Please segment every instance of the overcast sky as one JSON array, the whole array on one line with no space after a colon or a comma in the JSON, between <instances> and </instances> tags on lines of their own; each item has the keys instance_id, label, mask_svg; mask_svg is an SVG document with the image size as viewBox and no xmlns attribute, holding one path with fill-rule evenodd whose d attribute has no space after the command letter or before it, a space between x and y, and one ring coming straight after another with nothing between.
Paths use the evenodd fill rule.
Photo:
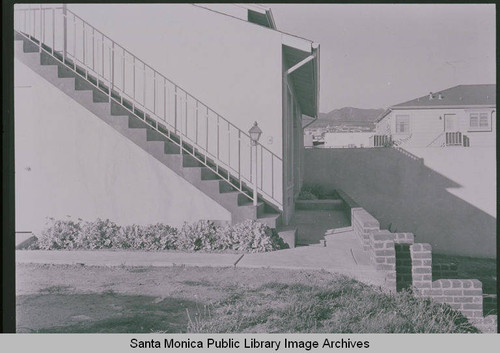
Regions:
<instances>
[{"instance_id":1,"label":"overcast sky","mask_svg":"<svg viewBox=\"0 0 500 353\"><path fill-rule=\"evenodd\" d=\"M321 46L320 69L321 94L320 99L320 111L325 112L346 106L362 108L382 108L460 84L472 84L495 83L496 76L495 17L495 5L447 4L414 5L292 4L276 4L271 6L278 29L319 42Z\"/></svg>"}]
</instances>

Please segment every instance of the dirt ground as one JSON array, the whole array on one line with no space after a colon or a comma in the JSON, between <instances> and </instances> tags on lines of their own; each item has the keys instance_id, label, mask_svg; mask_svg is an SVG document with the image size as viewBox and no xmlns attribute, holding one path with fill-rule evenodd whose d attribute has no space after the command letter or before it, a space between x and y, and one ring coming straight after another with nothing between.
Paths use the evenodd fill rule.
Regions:
<instances>
[{"instance_id":1,"label":"dirt ground","mask_svg":"<svg viewBox=\"0 0 500 353\"><path fill-rule=\"evenodd\" d=\"M17 319L17 332L185 332L188 324L188 313L193 317L211 303L230 296L234 290L243 288L254 289L271 282L291 284L298 283L313 285L323 283L332 279L334 275L325 271L303 271L268 269L190 267L183 266L162 268L154 267L99 267L55 265L19 264L16 269Z\"/></svg>"}]
</instances>

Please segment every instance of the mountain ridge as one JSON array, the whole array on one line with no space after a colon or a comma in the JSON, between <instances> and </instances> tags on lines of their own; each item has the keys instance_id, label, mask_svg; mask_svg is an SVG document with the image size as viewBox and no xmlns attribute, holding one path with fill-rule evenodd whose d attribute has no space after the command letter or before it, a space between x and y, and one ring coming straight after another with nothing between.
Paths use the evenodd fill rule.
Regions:
<instances>
[{"instance_id":1,"label":"mountain ridge","mask_svg":"<svg viewBox=\"0 0 500 353\"><path fill-rule=\"evenodd\" d=\"M344 108L334 109L327 113L319 113L318 119L309 126L313 128L342 125L363 126L373 128L375 120L386 110L382 109L367 109L351 107L342 107Z\"/></svg>"}]
</instances>

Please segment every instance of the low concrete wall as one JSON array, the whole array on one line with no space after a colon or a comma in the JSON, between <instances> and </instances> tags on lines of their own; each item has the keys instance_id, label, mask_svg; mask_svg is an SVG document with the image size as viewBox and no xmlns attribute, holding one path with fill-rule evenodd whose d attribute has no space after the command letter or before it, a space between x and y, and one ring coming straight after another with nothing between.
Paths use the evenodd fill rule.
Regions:
<instances>
[{"instance_id":1,"label":"low concrete wall","mask_svg":"<svg viewBox=\"0 0 500 353\"><path fill-rule=\"evenodd\" d=\"M393 148L373 148L369 149L305 149L305 172L304 183L319 185L327 192L336 189L341 189L352 197L380 222L380 228L387 228L391 224L391 230L405 230L413 233L418 241L432 244L434 250L439 253L491 258L496 256L496 218L491 215L492 211L475 201L474 190L482 196L484 189L493 194L497 186L489 178L482 184L467 184L471 179L486 180L480 176L485 171L490 174L495 162L494 158L486 158L485 149L477 149L462 159L456 156L456 149L453 158L442 152L437 156L443 159L443 165L449 170L469 175L457 177L461 182L457 183L452 175L445 176L443 170L437 172L419 158L399 151ZM450 165L449 157L454 161L453 169ZM439 164L436 160L432 160L433 165Z\"/></svg>"}]
</instances>

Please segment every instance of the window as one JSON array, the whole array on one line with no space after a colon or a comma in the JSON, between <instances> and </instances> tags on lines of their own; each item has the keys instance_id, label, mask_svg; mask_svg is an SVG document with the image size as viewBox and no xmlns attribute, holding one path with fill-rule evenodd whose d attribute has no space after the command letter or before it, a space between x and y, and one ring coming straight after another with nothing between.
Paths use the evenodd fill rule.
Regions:
<instances>
[{"instance_id":1,"label":"window","mask_svg":"<svg viewBox=\"0 0 500 353\"><path fill-rule=\"evenodd\" d=\"M409 115L396 115L396 133L409 133L410 131L410 122Z\"/></svg>"},{"instance_id":2,"label":"window","mask_svg":"<svg viewBox=\"0 0 500 353\"><path fill-rule=\"evenodd\" d=\"M472 131L491 131L491 120L489 116L489 113L485 112L477 113L479 112L474 112L469 114L469 130Z\"/></svg>"}]
</instances>

